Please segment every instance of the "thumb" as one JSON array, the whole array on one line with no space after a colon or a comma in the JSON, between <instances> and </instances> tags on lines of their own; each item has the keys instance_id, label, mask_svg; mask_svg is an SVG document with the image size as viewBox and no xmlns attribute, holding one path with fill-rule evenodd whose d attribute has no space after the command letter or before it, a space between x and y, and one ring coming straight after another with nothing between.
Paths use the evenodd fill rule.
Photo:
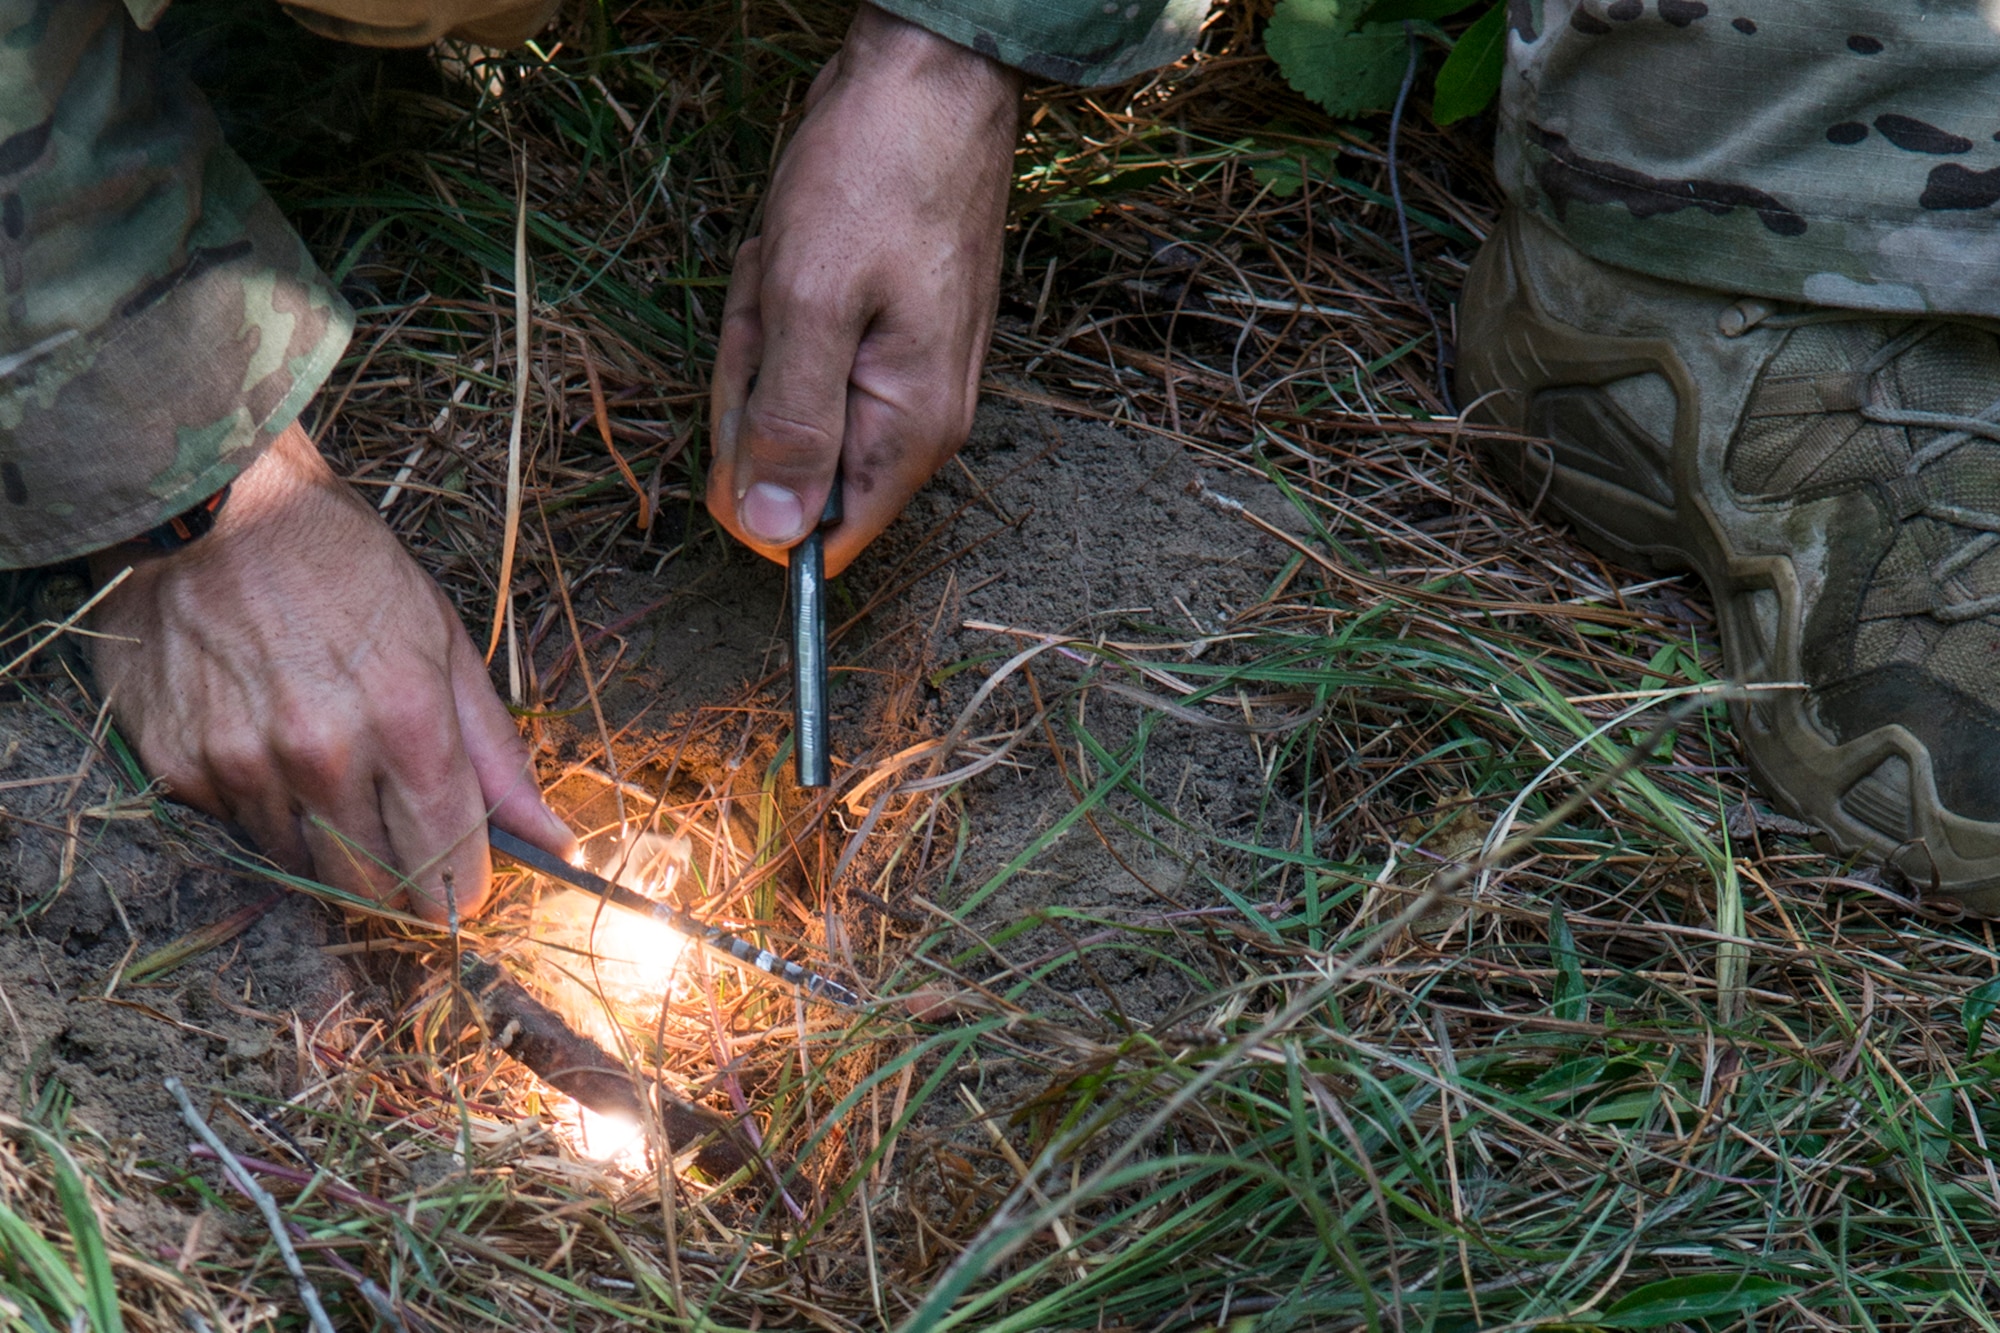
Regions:
<instances>
[{"instance_id":1,"label":"thumb","mask_svg":"<svg viewBox=\"0 0 2000 1333\"><path fill-rule=\"evenodd\" d=\"M859 337L867 322L864 304L848 295L801 297L767 267L762 289L763 360L738 424L732 483L739 534L754 545L781 550L795 544L815 525L830 491L845 435L849 382Z\"/></svg>"}]
</instances>

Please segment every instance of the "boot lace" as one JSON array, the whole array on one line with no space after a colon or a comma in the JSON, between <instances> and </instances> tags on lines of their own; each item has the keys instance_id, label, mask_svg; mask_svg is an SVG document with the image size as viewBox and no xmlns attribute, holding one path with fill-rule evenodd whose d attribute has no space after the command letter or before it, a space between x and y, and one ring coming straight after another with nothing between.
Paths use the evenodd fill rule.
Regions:
<instances>
[{"instance_id":1,"label":"boot lace","mask_svg":"<svg viewBox=\"0 0 2000 1333\"><path fill-rule=\"evenodd\" d=\"M2000 544L2000 514L1941 502L1928 493L1924 473L1976 438L2000 444L2000 398L1972 416L1889 406L1877 400L1876 374L1945 326L1932 321L1915 327L1888 341L1856 370L1857 378L1869 388L1857 412L1868 421L1885 426L1943 432L1912 452L1905 465L1902 490L1919 501L1910 512L1959 529L1961 535L1948 552L1928 568L1936 592L1929 613L1944 624L1960 623L2000 612L2000 594L1970 597L1954 578Z\"/></svg>"}]
</instances>

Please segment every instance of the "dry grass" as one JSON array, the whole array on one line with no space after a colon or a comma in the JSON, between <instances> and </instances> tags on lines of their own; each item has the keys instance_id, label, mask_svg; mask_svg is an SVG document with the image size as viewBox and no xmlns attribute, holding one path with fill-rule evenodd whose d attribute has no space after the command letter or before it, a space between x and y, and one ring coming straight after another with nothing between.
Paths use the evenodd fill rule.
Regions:
<instances>
[{"instance_id":1,"label":"dry grass","mask_svg":"<svg viewBox=\"0 0 2000 1333\"><path fill-rule=\"evenodd\" d=\"M296 1033L296 1093L269 1118L236 1117L340 1319L393 1326L987 1328L1991 1327L2000 1214L1994 1062L1979 1046L2000 960L1990 926L1950 920L1818 856L1757 809L1728 736L1710 625L1694 588L1606 568L1487 485L1439 393L1428 321L1402 279L1376 124L1332 131L1285 91L1254 48L1255 5L1225 10L1194 61L1136 89L1034 96L990 392L1184 441L1220 468L1210 499L1227 512L1230 468L1289 487L1311 533L1213 656L1065 642L1002 679L961 731L878 736L873 762L928 745L911 775L976 762L1012 736L1069 775L1075 806L984 883L958 881L958 792L877 787L880 813L827 900L815 895L847 848L787 783L775 697L722 700L681 720L597 720L586 684L609 676L623 629L595 594L621 571L655 569L707 532L699 512L702 374L731 249L754 217L754 191L840 18L825 7L749 3L732 12L633 5L611 30L578 18L540 58L492 69L497 95L397 64L412 92L375 94L367 62L330 65L324 83L370 116L361 157L271 123L265 169L365 310L325 437L480 629L492 623L514 393L512 243L521 165L535 273L524 520L514 575L518 700L536 730L571 738L552 779L560 808L593 829L644 819L694 836L701 909L856 972L879 994L949 991L950 1021L842 1020L720 970L689 969L665 1011L617 996L584 955L521 947L547 905L525 882L459 943L505 958L678 1094L750 1116L784 1173L783 1190L582 1161L544 1089L462 1021L431 938L384 936L407 1005L397 1023L341 1012ZM80 1132L56 1155L57 1114L0 1135L0 1215L48 1239L52 1263L0 1244L0 1325L100 1327L149 1328L299 1324L276 1254L247 1230L224 1260L180 1270L126 1244L108 1200L137 1192L249 1214L202 1169L125 1161ZM978 935L958 922L1070 827L1182 862L1195 901L1135 917L1082 904ZM1265 820L1226 837L1182 825L1142 761L1158 728L1239 725L1248 713L1272 791ZM1476 140L1411 128L1405 181L1427 287L1442 307L1495 206ZM1203 998L1162 1023L1130 1025L1051 1002L1044 977L1124 954L1196 977ZM1008 1106L963 1102L954 1072L983 1059L1031 1070L1034 1093ZM1108 689L1149 701L1136 731L1101 735L1086 701ZM1075 947L1038 954L1024 932L1059 915Z\"/></svg>"}]
</instances>

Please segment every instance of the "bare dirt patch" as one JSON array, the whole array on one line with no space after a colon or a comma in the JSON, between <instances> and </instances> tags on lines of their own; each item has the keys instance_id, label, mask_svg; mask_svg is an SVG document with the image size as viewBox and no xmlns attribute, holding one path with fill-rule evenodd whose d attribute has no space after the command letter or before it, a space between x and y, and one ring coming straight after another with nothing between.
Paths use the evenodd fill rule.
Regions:
<instances>
[{"instance_id":1,"label":"bare dirt patch","mask_svg":"<svg viewBox=\"0 0 2000 1333\"><path fill-rule=\"evenodd\" d=\"M312 899L285 893L244 933L167 974L129 982L120 975L168 943L270 899L271 882L218 861L219 831L182 813L190 838L150 818L114 757L89 739L94 707L71 686L50 681L0 711L0 744L11 756L0 782L36 783L5 792L4 905L14 921L0 940L0 1109L29 1112L52 1097L73 1099L72 1122L172 1171L187 1166L186 1135L161 1084L170 1075L230 1097L251 1113L300 1092L299 1042L324 1040L329 1017L385 1019L435 983L417 966L392 974L359 950L370 935ZM836 645L836 752L847 783L915 741L942 736L1000 663L1043 636L1185 644L1167 658L1226 653L1231 615L1258 600L1287 553L1278 543L1198 496L1216 485L1282 523L1289 506L1255 478L1225 477L1169 441L1004 405L984 411L972 444L839 585L836 619L850 622ZM545 635L535 669L560 684L535 723L560 806L585 830L619 819L614 774L626 783L626 818L639 816L640 792L670 789L692 806L734 795L720 815L753 839L759 791L784 734L783 573L695 527L682 555L658 571L620 574L576 610L613 755L609 763L568 632ZM1151 838L1075 827L965 918L973 936L1034 924L1007 952L1047 974L1023 1003L1157 1022L1198 991L1159 956L1127 954L1046 970L1075 941L1056 913L1156 915L1202 905L1176 843L1266 819L1264 758L1251 738L1171 721L1157 729L1145 762L1176 773L1177 804ZM951 907L1040 837L1075 803L1077 774L1034 717L1062 699L1094 664L1088 652L1048 650L989 696L972 733L1032 732L964 788L962 845L906 861L881 880L849 875L865 896L819 895L811 879L827 862L803 855L784 863L786 897L811 914L776 923L779 935L824 946L830 920L842 947L816 960L838 971L849 960L871 986L891 981L900 939L936 925L912 899ZM1091 727L1110 744L1130 736L1147 708L1095 694ZM704 1052L682 1052L686 1091L729 1111L729 1098L698 1076ZM837 806L824 841L836 854L862 817ZM1015 978L994 956L967 969L1004 987ZM778 797L795 820L801 805L784 776ZM174 1227L153 1219L161 1245Z\"/></svg>"},{"instance_id":2,"label":"bare dirt patch","mask_svg":"<svg viewBox=\"0 0 2000 1333\"><path fill-rule=\"evenodd\" d=\"M295 1019L309 1028L344 1001L374 1000L342 960L323 951L344 933L332 914L307 897L273 895L272 885L218 863L212 850L151 819L112 759L91 742L79 694L65 685L0 706L0 750L12 758L0 771L5 811L0 849L0 908L10 920L0 946L0 1109L17 1113L70 1101L72 1122L144 1156L175 1155L186 1136L161 1081L169 1076L229 1088L258 1103L292 1087L291 1030ZM191 963L154 979L128 980L157 951L199 929L267 905L253 925Z\"/></svg>"}]
</instances>

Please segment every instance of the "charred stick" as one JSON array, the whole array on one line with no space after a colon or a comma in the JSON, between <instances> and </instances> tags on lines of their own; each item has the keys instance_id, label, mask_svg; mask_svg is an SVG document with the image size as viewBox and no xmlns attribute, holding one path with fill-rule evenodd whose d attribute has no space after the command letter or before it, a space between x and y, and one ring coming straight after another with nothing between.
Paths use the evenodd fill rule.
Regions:
<instances>
[{"instance_id":1,"label":"charred stick","mask_svg":"<svg viewBox=\"0 0 2000 1333\"><path fill-rule=\"evenodd\" d=\"M625 886L575 866L496 827L488 828L491 848L532 869L618 906L658 921L730 960L753 968L798 989L809 996L843 1008L858 1009L864 1006L861 997L848 987L667 904L652 899Z\"/></svg>"},{"instance_id":2,"label":"charred stick","mask_svg":"<svg viewBox=\"0 0 2000 1333\"><path fill-rule=\"evenodd\" d=\"M677 1099L655 1085L650 1099L619 1060L591 1040L574 1032L561 1017L498 967L466 950L460 955L461 981L489 1031L503 1038L502 1049L549 1084L600 1114L623 1116L642 1126L651 1123L654 1112L676 1151L698 1144L694 1161L704 1172L721 1179L758 1161L758 1155L730 1120Z\"/></svg>"}]
</instances>

